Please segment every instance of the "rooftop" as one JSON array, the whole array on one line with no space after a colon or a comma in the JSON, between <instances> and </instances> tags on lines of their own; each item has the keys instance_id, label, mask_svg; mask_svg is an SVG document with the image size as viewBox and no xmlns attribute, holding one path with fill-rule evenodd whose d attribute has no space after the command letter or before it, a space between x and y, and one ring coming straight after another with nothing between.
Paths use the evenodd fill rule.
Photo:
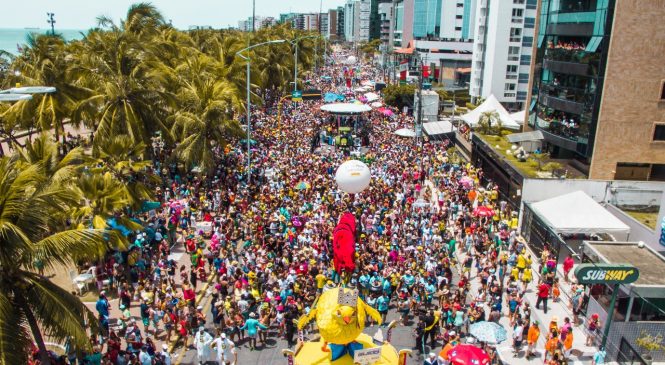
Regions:
<instances>
[{"instance_id":1,"label":"rooftop","mask_svg":"<svg viewBox=\"0 0 665 365\"><path fill-rule=\"evenodd\" d=\"M630 264L638 268L640 272L639 278L634 285L652 285L665 286L665 258L647 247L639 248L637 244L628 242L622 243L614 242L610 243L600 242L593 242L587 241L586 243L602 257L607 263L618 264Z\"/></svg>"}]
</instances>

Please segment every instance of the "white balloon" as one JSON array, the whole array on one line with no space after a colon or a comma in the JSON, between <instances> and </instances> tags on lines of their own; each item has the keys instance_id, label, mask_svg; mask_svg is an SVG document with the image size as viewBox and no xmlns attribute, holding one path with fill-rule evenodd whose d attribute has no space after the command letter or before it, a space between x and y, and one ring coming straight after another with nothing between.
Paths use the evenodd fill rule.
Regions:
<instances>
[{"instance_id":1,"label":"white balloon","mask_svg":"<svg viewBox=\"0 0 665 365\"><path fill-rule=\"evenodd\" d=\"M349 160L340 165L336 171L335 180L339 188L343 191L349 193L359 193L366 189L370 183L371 173L369 167L363 162L356 160Z\"/></svg>"}]
</instances>

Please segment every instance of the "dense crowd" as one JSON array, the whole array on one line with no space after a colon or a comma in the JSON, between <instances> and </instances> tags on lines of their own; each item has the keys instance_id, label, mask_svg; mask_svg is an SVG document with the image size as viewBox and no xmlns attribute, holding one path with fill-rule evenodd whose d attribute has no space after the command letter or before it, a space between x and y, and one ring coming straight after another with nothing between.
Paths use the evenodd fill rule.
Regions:
<instances>
[{"instance_id":1,"label":"dense crowd","mask_svg":"<svg viewBox=\"0 0 665 365\"><path fill-rule=\"evenodd\" d=\"M161 207L135 216L146 229L127 233L132 245L127 252L116 252L97 266L97 283L101 292L95 307L102 332L94 337L95 352L85 354L67 346L69 361L82 360L84 364L172 364L168 341L196 348L200 360L211 358L221 364L239 364L238 347L261 350L269 337L285 338L290 347L296 344L298 332L293 320L308 312L317 295L328 286L338 285L341 279L332 267L332 232L342 212L352 212L358 221L356 271L347 284L358 288L363 299L380 312L383 318L414 327L415 348L423 354L468 337L470 324L510 316L514 348L519 351L524 341L532 354L541 330L540 323L531 320L532 305L522 297L529 286L539 291L537 308L560 295L555 260L546 250L539 259L528 255L524 240L516 233L517 213L499 197L497 188L483 179L483 172L469 164L459 163L448 150L448 140L417 143L412 139L396 137L392 131L413 125L413 118L400 114L390 117L371 111L365 118L372 132L364 142L363 157L373 171L370 188L359 194L349 195L340 191L333 180L338 165L350 158L353 148L332 147L316 137L329 125L328 115L319 110L319 102L285 103L278 118L277 95L267 91L265 106L253 111L250 180L246 171L247 152L243 143L215 151L219 167L211 177L182 171L177 165L157 161L154 170L163 180L157 192ZM572 345L571 319L556 319L542 330L547 338L548 364L565 364ZM337 62L321 68L332 79L313 79L310 85L324 91L345 92L345 66ZM354 83L378 77L373 68L362 66L356 74ZM211 296L211 311L197 304L197 295ZM446 364L446 359L430 354L424 358L427 364ZM497 352L488 343L479 343L495 361ZM118 297L118 315L111 315L111 297ZM532 272L533 259L542 263L538 276ZM580 307L584 303L583 293L575 290ZM186 260L179 260L174 251L184 252ZM387 318L389 310L395 310L399 317ZM138 318L130 311L138 306ZM473 280L480 284L473 291Z\"/></svg>"}]
</instances>

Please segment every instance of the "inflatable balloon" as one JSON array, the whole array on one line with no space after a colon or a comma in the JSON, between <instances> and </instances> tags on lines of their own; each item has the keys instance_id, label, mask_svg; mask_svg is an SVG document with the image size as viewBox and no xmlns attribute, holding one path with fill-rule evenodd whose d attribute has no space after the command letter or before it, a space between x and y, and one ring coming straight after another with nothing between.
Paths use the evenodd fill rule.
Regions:
<instances>
[{"instance_id":1,"label":"inflatable balloon","mask_svg":"<svg viewBox=\"0 0 665 365\"><path fill-rule=\"evenodd\" d=\"M369 186L371 174L368 166L361 161L355 160L349 160L340 165L336 171L335 180L339 188L343 191L349 193L358 193L363 191Z\"/></svg>"}]
</instances>

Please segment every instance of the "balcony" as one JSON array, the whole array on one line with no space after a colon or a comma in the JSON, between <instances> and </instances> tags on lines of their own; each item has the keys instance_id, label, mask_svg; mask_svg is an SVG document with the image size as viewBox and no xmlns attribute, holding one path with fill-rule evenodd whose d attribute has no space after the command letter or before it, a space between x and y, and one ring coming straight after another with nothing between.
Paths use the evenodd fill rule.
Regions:
<instances>
[{"instance_id":1,"label":"balcony","mask_svg":"<svg viewBox=\"0 0 665 365\"><path fill-rule=\"evenodd\" d=\"M588 13L558 14L554 14L550 15L550 23L547 27L546 33L549 34L563 36L591 36L593 33L595 15L595 11L588 14L592 16L588 21L582 21L583 17L579 17L580 20L576 21L572 15L586 14Z\"/></svg>"},{"instance_id":2,"label":"balcony","mask_svg":"<svg viewBox=\"0 0 665 365\"><path fill-rule=\"evenodd\" d=\"M545 94L540 94L538 99L540 103L553 109L574 114L580 115L585 112L585 104L573 101L568 100L558 97Z\"/></svg>"},{"instance_id":3,"label":"balcony","mask_svg":"<svg viewBox=\"0 0 665 365\"><path fill-rule=\"evenodd\" d=\"M572 75L589 76L593 76L594 73L592 67L589 66L591 65L570 62L556 61L549 60L545 59L543 62L543 68L551 71L566 74Z\"/></svg>"}]
</instances>

